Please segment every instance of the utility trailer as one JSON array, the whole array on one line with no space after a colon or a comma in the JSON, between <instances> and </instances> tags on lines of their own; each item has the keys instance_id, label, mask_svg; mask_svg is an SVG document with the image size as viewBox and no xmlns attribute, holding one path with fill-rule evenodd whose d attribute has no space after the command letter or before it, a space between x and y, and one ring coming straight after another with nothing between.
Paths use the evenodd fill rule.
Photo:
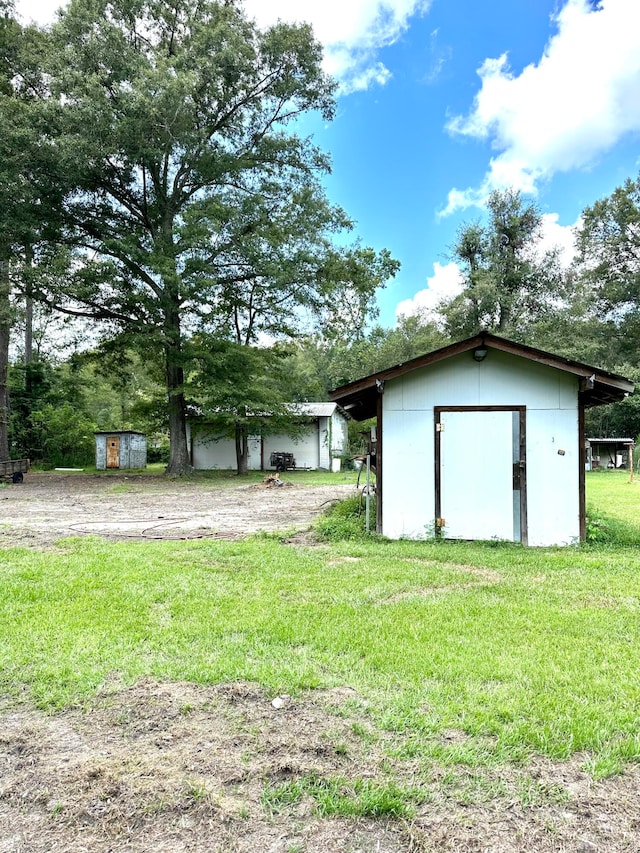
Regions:
<instances>
[{"instance_id":1,"label":"utility trailer","mask_svg":"<svg viewBox=\"0 0 640 853\"><path fill-rule=\"evenodd\" d=\"M24 475L29 469L29 459L0 461L0 478L10 478L14 484L23 483Z\"/></svg>"}]
</instances>

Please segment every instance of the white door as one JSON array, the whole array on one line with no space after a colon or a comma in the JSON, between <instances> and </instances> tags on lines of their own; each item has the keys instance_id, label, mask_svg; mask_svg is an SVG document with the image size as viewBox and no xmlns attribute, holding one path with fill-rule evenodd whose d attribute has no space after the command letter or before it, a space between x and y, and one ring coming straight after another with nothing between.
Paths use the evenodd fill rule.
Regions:
<instances>
[{"instance_id":1,"label":"white door","mask_svg":"<svg viewBox=\"0 0 640 853\"><path fill-rule=\"evenodd\" d=\"M511 411L441 411L440 416L440 515L443 527L443 535L447 538L474 540L483 539L520 540L520 521L514 494L519 499L519 493L514 493L514 446L519 446L519 440L514 427L518 413Z\"/></svg>"}]
</instances>

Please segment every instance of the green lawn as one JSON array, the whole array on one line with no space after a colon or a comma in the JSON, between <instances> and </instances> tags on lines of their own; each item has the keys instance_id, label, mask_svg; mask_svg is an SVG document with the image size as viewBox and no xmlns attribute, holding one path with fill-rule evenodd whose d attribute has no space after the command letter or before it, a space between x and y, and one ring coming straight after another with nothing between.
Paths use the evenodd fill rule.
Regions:
<instances>
[{"instance_id":1,"label":"green lawn","mask_svg":"<svg viewBox=\"0 0 640 853\"><path fill-rule=\"evenodd\" d=\"M268 536L241 541L106 543L96 538L66 539L53 550L0 549L0 690L10 696L20 696L26 687L36 704L52 709L87 700L114 671L129 683L143 676L208 683L241 679L259 682L275 694L325 686L348 685L357 691L352 708L365 717L391 756L474 767L526 761L535 753L561 759L580 751L596 777L616 772L627 762L640 760L640 558L634 543L639 540L640 483L629 484L627 475L610 472L588 477L588 502L607 535L600 543L570 549L529 549L501 544L383 542L374 540L335 541L318 547L295 547ZM442 737L453 730L461 737Z\"/></svg>"}]
</instances>

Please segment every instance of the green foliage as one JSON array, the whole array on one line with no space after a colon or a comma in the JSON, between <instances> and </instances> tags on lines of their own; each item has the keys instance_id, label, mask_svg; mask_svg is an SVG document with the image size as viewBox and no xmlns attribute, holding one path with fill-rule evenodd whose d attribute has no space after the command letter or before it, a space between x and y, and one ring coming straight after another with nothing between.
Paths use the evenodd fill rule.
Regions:
<instances>
[{"instance_id":1,"label":"green foliage","mask_svg":"<svg viewBox=\"0 0 640 853\"><path fill-rule=\"evenodd\" d=\"M291 385L290 350L284 346L259 347L200 334L191 341L188 348L189 357L194 369L188 383L189 396L197 402L206 429L213 427L217 434L236 438L238 473L247 474L248 436L253 435L286 432L293 435L304 426L301 419L295 416L289 404L293 397Z\"/></svg>"},{"instance_id":2,"label":"green foliage","mask_svg":"<svg viewBox=\"0 0 640 853\"><path fill-rule=\"evenodd\" d=\"M555 304L563 289L556 251L540 253L539 248L541 237L541 215L533 204L525 202L518 191L493 191L487 202L489 221L486 225L475 223L462 227L453 250L454 259L461 265L465 276L463 293L441 306L447 332L454 339L464 338L484 329L521 340L530 325L555 310Z\"/></svg>"},{"instance_id":3,"label":"green foliage","mask_svg":"<svg viewBox=\"0 0 640 853\"><path fill-rule=\"evenodd\" d=\"M316 529L323 538L329 541L356 540L367 536L366 529L366 519L365 496L361 492L358 495L335 503L329 507L324 515L320 517L316 523ZM376 525L376 500L373 494L370 498L370 531L375 531Z\"/></svg>"},{"instance_id":4,"label":"green foliage","mask_svg":"<svg viewBox=\"0 0 640 853\"><path fill-rule=\"evenodd\" d=\"M42 449L42 458L53 466L82 466L91 463L95 457L95 444L93 434L96 428L94 423L80 413L69 402L57 405L47 404L40 409L31 413L29 420L33 433L37 436L39 445Z\"/></svg>"},{"instance_id":5,"label":"green foliage","mask_svg":"<svg viewBox=\"0 0 640 853\"><path fill-rule=\"evenodd\" d=\"M162 436L147 442L147 460L149 464L160 463L167 464L169 460L169 444L168 437Z\"/></svg>"},{"instance_id":6,"label":"green foliage","mask_svg":"<svg viewBox=\"0 0 640 853\"><path fill-rule=\"evenodd\" d=\"M617 403L592 408L586 411L585 422L585 428L588 436L601 437L628 437L633 439L640 434L640 390L636 390L632 395ZM640 389L640 368L636 365L625 364L623 365L616 365L613 371L630 379L636 383L636 389Z\"/></svg>"},{"instance_id":7,"label":"green foliage","mask_svg":"<svg viewBox=\"0 0 640 853\"><path fill-rule=\"evenodd\" d=\"M585 209L578 235L579 258L582 265L582 273L591 284L602 308L615 312L623 326L637 325L640 308L640 176L634 180L629 179L608 197L600 200Z\"/></svg>"},{"instance_id":8,"label":"green foliage","mask_svg":"<svg viewBox=\"0 0 640 853\"><path fill-rule=\"evenodd\" d=\"M321 48L307 25L277 24L262 32L246 17L240 3L188 0L133 3L128 0L72 0L48 35L41 66L49 85L40 98L52 116L40 129L42 147L52 152L63 176L64 203L58 206L73 253L66 276L37 279L37 295L64 310L107 322L106 337L126 333L129 345L164 368L171 440L170 473L184 473L188 468L185 428L184 378L190 367L185 349L186 329L204 332L249 347L266 334L279 339L294 336L310 316L324 324L327 304L338 304L344 295L360 316L372 308L374 292L398 267L388 254L334 238L353 226L343 210L330 204L319 180L329 167L327 156L292 130L295 120L311 111L332 118L334 84L321 69Z\"/></svg>"},{"instance_id":9,"label":"green foliage","mask_svg":"<svg viewBox=\"0 0 640 853\"><path fill-rule=\"evenodd\" d=\"M166 407L157 401L161 390L149 373L148 366L132 351L120 357L89 350L56 365L42 360L35 360L27 365L13 365L11 371L11 397L12 403L10 433L12 455L28 458L52 466L66 464L60 460L74 453L65 436L68 426L65 419L57 415L51 416L52 411L72 408L77 416L73 434L75 440L81 435L74 464L87 465L95 455L87 438L94 430L133 429L148 433L151 461L166 461L166 445L154 458L153 443L156 439L161 446L167 443L159 429L166 423Z\"/></svg>"},{"instance_id":10,"label":"green foliage","mask_svg":"<svg viewBox=\"0 0 640 853\"><path fill-rule=\"evenodd\" d=\"M395 327L386 330L378 325L365 334L355 337L350 336L308 337L299 341L294 353L294 376L301 395L306 399L324 399L328 391L367 375L424 354L445 344L449 341L432 320L422 316L400 316Z\"/></svg>"}]
</instances>

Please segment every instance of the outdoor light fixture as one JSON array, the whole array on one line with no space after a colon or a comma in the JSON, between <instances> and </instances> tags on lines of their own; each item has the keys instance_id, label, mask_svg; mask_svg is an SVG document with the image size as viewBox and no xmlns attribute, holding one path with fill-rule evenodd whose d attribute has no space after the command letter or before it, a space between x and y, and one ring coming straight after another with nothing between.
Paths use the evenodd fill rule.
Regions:
<instances>
[{"instance_id":1,"label":"outdoor light fixture","mask_svg":"<svg viewBox=\"0 0 640 853\"><path fill-rule=\"evenodd\" d=\"M488 348L484 345L476 347L473 351L473 359L477 362L482 362L486 357L488 353Z\"/></svg>"}]
</instances>

